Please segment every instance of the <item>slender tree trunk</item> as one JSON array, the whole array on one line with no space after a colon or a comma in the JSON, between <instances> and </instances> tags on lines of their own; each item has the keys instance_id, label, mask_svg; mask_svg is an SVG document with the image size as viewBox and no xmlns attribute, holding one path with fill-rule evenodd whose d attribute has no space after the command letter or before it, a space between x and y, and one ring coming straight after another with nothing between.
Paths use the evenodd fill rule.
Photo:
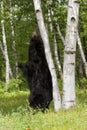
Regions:
<instances>
[{"instance_id":1,"label":"slender tree trunk","mask_svg":"<svg viewBox=\"0 0 87 130\"><path fill-rule=\"evenodd\" d=\"M75 88L75 59L76 47L77 33L78 23L79 7L79 0L69 0L68 7L67 25L66 33L65 42L64 57L63 75L63 92L62 103L62 107L65 109L67 109L76 105L76 101Z\"/></svg>"},{"instance_id":2,"label":"slender tree trunk","mask_svg":"<svg viewBox=\"0 0 87 130\"><path fill-rule=\"evenodd\" d=\"M81 41L78 33L77 34L77 40L79 49L81 56L84 66L86 76L87 78L87 64L84 53L82 47Z\"/></svg>"},{"instance_id":3,"label":"slender tree trunk","mask_svg":"<svg viewBox=\"0 0 87 130\"><path fill-rule=\"evenodd\" d=\"M40 32L42 38L44 43L45 52L48 65L51 73L53 86L53 95L54 107L55 111L58 111L61 107L61 100L59 91L58 87L58 83L56 74L55 69L52 58L50 49L49 44L49 42L47 32L45 26L42 12L41 5L41 0L33 0L34 5L35 9L36 16Z\"/></svg>"},{"instance_id":4,"label":"slender tree trunk","mask_svg":"<svg viewBox=\"0 0 87 130\"><path fill-rule=\"evenodd\" d=\"M78 63L77 67L78 67L76 72L77 80L78 78L79 88L81 88L82 89L84 85L81 80L84 74L83 69L84 71L83 64L81 56L79 48L78 50L78 55L77 53L78 57Z\"/></svg>"},{"instance_id":5,"label":"slender tree trunk","mask_svg":"<svg viewBox=\"0 0 87 130\"><path fill-rule=\"evenodd\" d=\"M4 24L4 20L1 20L2 34L3 41L4 51L6 62L6 92L7 90L7 86L9 82L9 61L7 49L6 37ZM3 2L1 2L1 6L2 16L3 14Z\"/></svg>"},{"instance_id":6,"label":"slender tree trunk","mask_svg":"<svg viewBox=\"0 0 87 130\"><path fill-rule=\"evenodd\" d=\"M60 63L59 58L58 51L56 37L54 33L53 36L54 46L54 50L55 60L57 65L57 69L58 69L61 80L63 80L62 68ZM53 33L53 28L52 23L50 10L48 8L48 19L51 33Z\"/></svg>"},{"instance_id":7,"label":"slender tree trunk","mask_svg":"<svg viewBox=\"0 0 87 130\"><path fill-rule=\"evenodd\" d=\"M4 57L5 61L6 61L5 57L6 59L4 49L0 40L0 48ZM12 71L10 65L9 66L9 73L11 79L13 76Z\"/></svg>"},{"instance_id":8,"label":"slender tree trunk","mask_svg":"<svg viewBox=\"0 0 87 130\"><path fill-rule=\"evenodd\" d=\"M18 64L17 59L16 48L15 35L13 23L13 18L12 11L12 7L11 0L9 0L10 8L10 13L9 14L10 18L10 22L12 34L12 46L14 54L15 68L15 74L17 77L18 71Z\"/></svg>"},{"instance_id":9,"label":"slender tree trunk","mask_svg":"<svg viewBox=\"0 0 87 130\"><path fill-rule=\"evenodd\" d=\"M83 76L83 64L80 52L80 50L78 50L78 69L79 73L77 74L79 74L79 78L82 78Z\"/></svg>"},{"instance_id":10,"label":"slender tree trunk","mask_svg":"<svg viewBox=\"0 0 87 130\"><path fill-rule=\"evenodd\" d=\"M59 23L57 26L57 30L60 37L63 44L64 46L65 44L65 40L60 30Z\"/></svg>"},{"instance_id":11,"label":"slender tree trunk","mask_svg":"<svg viewBox=\"0 0 87 130\"><path fill-rule=\"evenodd\" d=\"M54 36L54 49L55 57L57 65L59 72L61 80L63 80L62 68L60 63L58 54L57 47L57 43L55 35Z\"/></svg>"},{"instance_id":12,"label":"slender tree trunk","mask_svg":"<svg viewBox=\"0 0 87 130\"><path fill-rule=\"evenodd\" d=\"M3 44L4 50L4 54L6 62L6 92L8 88L7 87L9 82L9 78L10 66L9 68L10 64L9 66L9 60L7 48L6 38L5 29L4 23L4 19L1 20L2 34ZM3 1L1 3L1 14L3 17L4 14Z\"/></svg>"}]
</instances>

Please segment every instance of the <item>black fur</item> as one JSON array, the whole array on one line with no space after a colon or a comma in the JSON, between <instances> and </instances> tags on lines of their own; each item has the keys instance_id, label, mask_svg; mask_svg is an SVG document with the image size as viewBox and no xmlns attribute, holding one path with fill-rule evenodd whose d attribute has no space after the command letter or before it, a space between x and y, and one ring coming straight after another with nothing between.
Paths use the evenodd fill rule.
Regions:
<instances>
[{"instance_id":1,"label":"black fur","mask_svg":"<svg viewBox=\"0 0 87 130\"><path fill-rule=\"evenodd\" d=\"M33 34L30 41L28 56L29 54L28 58L29 56L29 58L27 62L23 64L19 64L19 69L20 67L22 71L23 73L23 74L27 80L29 85L30 91L29 102L31 107L36 108L41 108L43 109L48 108L50 103L52 99L52 81L50 72L48 66L45 55L44 49L43 42L40 36L35 33L33 33Z\"/></svg>"}]
</instances>

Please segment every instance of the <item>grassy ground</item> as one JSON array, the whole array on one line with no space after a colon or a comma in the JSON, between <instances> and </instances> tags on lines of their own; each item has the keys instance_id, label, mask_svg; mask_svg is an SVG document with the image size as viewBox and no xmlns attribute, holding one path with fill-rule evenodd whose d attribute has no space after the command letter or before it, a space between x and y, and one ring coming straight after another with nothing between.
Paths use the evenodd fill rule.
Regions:
<instances>
[{"instance_id":1,"label":"grassy ground","mask_svg":"<svg viewBox=\"0 0 87 130\"><path fill-rule=\"evenodd\" d=\"M71 109L67 111L60 110L58 113L55 113L53 110L52 103L48 112L43 113L40 111L34 114L34 111L28 108L28 103L27 99L28 95L28 92L22 92L4 93L0 93L0 130L87 130L87 90L83 89L84 90L78 90L77 95L77 104L78 104L76 108Z\"/></svg>"}]
</instances>

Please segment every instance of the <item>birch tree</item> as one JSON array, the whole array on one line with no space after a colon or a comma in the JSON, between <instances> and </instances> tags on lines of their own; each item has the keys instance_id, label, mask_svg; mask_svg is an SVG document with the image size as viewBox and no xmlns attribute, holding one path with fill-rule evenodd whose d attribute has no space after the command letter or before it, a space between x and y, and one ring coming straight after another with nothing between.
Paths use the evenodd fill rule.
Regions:
<instances>
[{"instance_id":1,"label":"birch tree","mask_svg":"<svg viewBox=\"0 0 87 130\"><path fill-rule=\"evenodd\" d=\"M79 50L79 52L81 56L82 61L84 65L84 67L86 78L87 76L87 64L84 52L82 46L81 40L78 32L77 33L77 42ZM65 46L65 40L60 30L59 24L57 27L57 30L61 39L64 46Z\"/></svg>"},{"instance_id":2,"label":"birch tree","mask_svg":"<svg viewBox=\"0 0 87 130\"><path fill-rule=\"evenodd\" d=\"M67 109L74 106L75 105L76 105L75 87L75 58L76 48L77 32L78 24L79 8L79 0L69 0L68 5L68 11L67 22L66 33L65 42L64 57L63 75L63 90L62 103L62 107L65 109Z\"/></svg>"},{"instance_id":3,"label":"birch tree","mask_svg":"<svg viewBox=\"0 0 87 130\"><path fill-rule=\"evenodd\" d=\"M77 34L77 40L79 49L81 56L84 66L86 76L87 78L87 64L84 53L81 42L80 37L78 32Z\"/></svg>"},{"instance_id":4,"label":"birch tree","mask_svg":"<svg viewBox=\"0 0 87 130\"><path fill-rule=\"evenodd\" d=\"M2 44L0 40L0 47L1 51L6 62L6 59L5 58L6 58L4 49ZM12 71L10 65L9 66L9 75L11 79L13 76Z\"/></svg>"},{"instance_id":5,"label":"birch tree","mask_svg":"<svg viewBox=\"0 0 87 130\"><path fill-rule=\"evenodd\" d=\"M65 40L61 32L59 24L57 24L57 30L62 42L65 47Z\"/></svg>"},{"instance_id":6,"label":"birch tree","mask_svg":"<svg viewBox=\"0 0 87 130\"><path fill-rule=\"evenodd\" d=\"M59 60L58 50L57 46L57 42L56 37L54 32L53 36L54 48L54 52L55 60L57 65L57 69L58 69L61 80L63 80L62 68ZM52 10L49 10L48 8L48 19L51 33L53 33L54 29L53 31L53 26L51 18Z\"/></svg>"},{"instance_id":7,"label":"birch tree","mask_svg":"<svg viewBox=\"0 0 87 130\"><path fill-rule=\"evenodd\" d=\"M53 86L53 94L54 108L54 109L56 113L61 107L61 100L59 91L57 78L55 69L51 54L51 53L49 45L49 41L48 36L44 22L42 11L41 6L41 0L33 0L35 11L36 16L40 32L42 39L44 43L45 52L47 61L49 68L49 69L51 73Z\"/></svg>"},{"instance_id":8,"label":"birch tree","mask_svg":"<svg viewBox=\"0 0 87 130\"><path fill-rule=\"evenodd\" d=\"M18 65L16 52L16 48L15 35L14 27L13 22L13 18L12 9L12 5L11 0L9 0L10 10L9 16L10 18L11 31L12 37L12 46L14 55L15 67L15 74L17 77L18 69Z\"/></svg>"},{"instance_id":9,"label":"birch tree","mask_svg":"<svg viewBox=\"0 0 87 130\"><path fill-rule=\"evenodd\" d=\"M6 36L5 32L4 19L1 20L2 33L2 37L4 49L4 53L6 62L6 92L7 90L7 86L9 82L9 60L7 48ZM3 4L3 0L1 3L1 12L3 18L4 11Z\"/></svg>"},{"instance_id":10,"label":"birch tree","mask_svg":"<svg viewBox=\"0 0 87 130\"><path fill-rule=\"evenodd\" d=\"M78 32L77 33L77 42L79 50L80 56L81 54L81 59L84 65L84 67L86 78L87 76L87 64L84 52L82 46L81 40ZM65 47L65 40L60 30L59 23L57 26L57 30L63 44Z\"/></svg>"}]
</instances>

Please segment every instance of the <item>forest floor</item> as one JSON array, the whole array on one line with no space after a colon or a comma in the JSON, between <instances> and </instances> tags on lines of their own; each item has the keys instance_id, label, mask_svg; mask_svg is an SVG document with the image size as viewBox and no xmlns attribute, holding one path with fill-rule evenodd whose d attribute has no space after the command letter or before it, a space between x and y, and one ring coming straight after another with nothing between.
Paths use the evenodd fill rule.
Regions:
<instances>
[{"instance_id":1,"label":"forest floor","mask_svg":"<svg viewBox=\"0 0 87 130\"><path fill-rule=\"evenodd\" d=\"M40 112L42 111L35 112L31 109L28 106L28 102L27 100L28 96L28 92L26 91L13 92L9 93L3 92L5 93L0 93L0 130L87 130L87 89L79 89L75 92L77 93L77 104L76 108L71 109L67 111L60 110L59 112L55 113L53 109L53 103L51 103L50 108L49 110L44 113Z\"/></svg>"}]
</instances>

